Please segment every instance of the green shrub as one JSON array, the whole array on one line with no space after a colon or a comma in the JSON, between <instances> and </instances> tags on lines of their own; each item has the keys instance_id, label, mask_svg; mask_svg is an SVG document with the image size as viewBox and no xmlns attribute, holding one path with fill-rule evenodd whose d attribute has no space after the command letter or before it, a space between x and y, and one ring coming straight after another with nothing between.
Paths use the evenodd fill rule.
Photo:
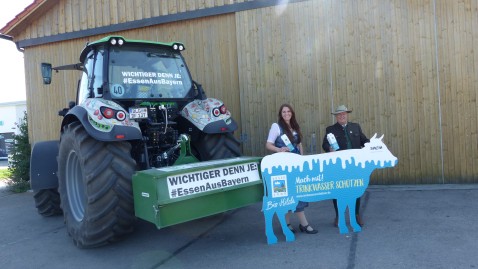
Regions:
<instances>
[{"instance_id":1,"label":"green shrub","mask_svg":"<svg viewBox=\"0 0 478 269\"><path fill-rule=\"evenodd\" d=\"M27 114L25 111L23 119L20 122L15 124L19 130L19 134L14 134L13 138L15 142L11 150L10 154L12 154L11 159L11 164L8 169L10 173L10 183L9 181L10 190L14 192L26 192L30 187L29 178L30 162L31 150L31 146L29 142L28 131L28 127Z\"/></svg>"}]
</instances>

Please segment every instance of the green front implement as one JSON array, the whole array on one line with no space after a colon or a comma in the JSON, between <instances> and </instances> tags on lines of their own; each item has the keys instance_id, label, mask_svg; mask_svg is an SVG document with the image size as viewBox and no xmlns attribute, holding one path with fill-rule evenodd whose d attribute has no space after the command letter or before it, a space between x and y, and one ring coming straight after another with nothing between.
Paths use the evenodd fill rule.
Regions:
<instances>
[{"instance_id":1,"label":"green front implement","mask_svg":"<svg viewBox=\"0 0 478 269\"><path fill-rule=\"evenodd\" d=\"M260 174L259 166L261 157L239 157L228 159L184 164L161 168L156 168L137 172L133 177L133 187L135 215L144 220L154 223L158 229L204 217L253 204L262 201L264 187Z\"/></svg>"}]
</instances>

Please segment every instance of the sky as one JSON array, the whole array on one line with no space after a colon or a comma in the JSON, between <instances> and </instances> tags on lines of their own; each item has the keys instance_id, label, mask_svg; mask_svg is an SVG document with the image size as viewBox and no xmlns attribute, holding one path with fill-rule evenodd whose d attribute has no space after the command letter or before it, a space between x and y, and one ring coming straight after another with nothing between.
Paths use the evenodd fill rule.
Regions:
<instances>
[{"instance_id":1,"label":"sky","mask_svg":"<svg viewBox=\"0 0 478 269\"><path fill-rule=\"evenodd\" d=\"M25 85L24 64L23 53L18 51L14 42L0 38L0 79L1 83L0 92L0 103L20 101L25 101L26 99ZM2 28L17 15L23 11L27 6L34 2L34 0L17 0L13 1L9 1L8 8L4 6L0 9L0 28Z\"/></svg>"}]
</instances>

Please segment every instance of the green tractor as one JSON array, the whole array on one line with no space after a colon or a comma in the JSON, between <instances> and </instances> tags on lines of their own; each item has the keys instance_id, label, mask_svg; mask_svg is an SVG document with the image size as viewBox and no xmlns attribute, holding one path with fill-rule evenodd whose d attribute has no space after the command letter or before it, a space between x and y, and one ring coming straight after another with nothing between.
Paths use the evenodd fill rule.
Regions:
<instances>
[{"instance_id":1,"label":"green tractor","mask_svg":"<svg viewBox=\"0 0 478 269\"><path fill-rule=\"evenodd\" d=\"M214 166L218 170L225 165L233 166L238 162L212 163L207 168L187 165L214 160L236 160L240 163L249 162L258 163L258 159L241 159L240 143L232 134L238 127L223 102L206 96L200 84L193 81L181 52L185 48L181 42L166 43L126 39L120 36L109 36L86 45L81 54L79 63L55 67L48 63L42 63L43 84L50 84L52 80L52 70L81 70L81 78L78 83L76 102L70 102L69 107L60 111L58 115L63 116L59 140L36 142L32 150L30 174L36 207L41 215L50 216L63 214L68 233L79 248L95 247L116 241L134 229L136 199L149 198L151 194L162 192L164 182L151 186L152 190L141 190L137 198L133 190L133 178L141 171L148 171L147 179L160 180L156 173L166 172L166 177L171 177L175 174L193 173L191 169L210 169ZM167 225L181 222L231 209L227 207L176 220ZM262 196L259 190L251 199L233 204L235 208L260 200ZM156 217L163 206L156 203L153 210ZM224 185L215 189L216 194L225 191ZM199 197L205 193L198 191L192 197ZM158 228L166 226L156 222ZM178 198L170 195L167 200Z\"/></svg>"}]
</instances>

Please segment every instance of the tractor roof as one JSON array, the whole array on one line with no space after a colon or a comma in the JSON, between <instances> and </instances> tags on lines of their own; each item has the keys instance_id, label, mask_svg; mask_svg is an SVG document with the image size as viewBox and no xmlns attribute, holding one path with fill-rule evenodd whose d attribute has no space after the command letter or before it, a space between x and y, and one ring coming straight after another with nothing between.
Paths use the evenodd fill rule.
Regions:
<instances>
[{"instance_id":1,"label":"tractor roof","mask_svg":"<svg viewBox=\"0 0 478 269\"><path fill-rule=\"evenodd\" d=\"M108 44L112 46L120 46L124 44L132 44L130 43L138 44L142 44L150 46L155 46L168 47L174 50L178 50L180 51L184 50L184 45L180 42L171 42L167 43L163 42L159 42L143 40L126 39L122 36L108 36L92 42L89 42L82 51L80 55L80 62L83 62L85 59L87 54L97 46L102 45Z\"/></svg>"}]
</instances>

